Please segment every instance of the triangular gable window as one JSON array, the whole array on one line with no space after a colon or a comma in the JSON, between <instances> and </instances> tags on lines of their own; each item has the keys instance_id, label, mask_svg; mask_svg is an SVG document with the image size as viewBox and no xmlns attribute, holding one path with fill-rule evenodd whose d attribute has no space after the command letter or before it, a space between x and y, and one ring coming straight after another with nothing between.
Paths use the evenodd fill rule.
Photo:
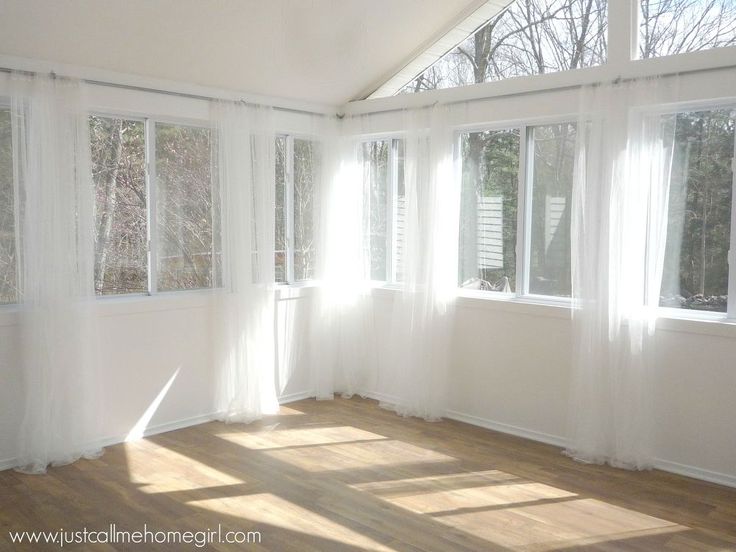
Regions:
<instances>
[{"instance_id":1,"label":"triangular gable window","mask_svg":"<svg viewBox=\"0 0 736 552\"><path fill-rule=\"evenodd\" d=\"M389 95L393 93L408 93L501 80L512 77L542 74L600 65L606 62L607 18L607 0L517 0L495 11L495 15L472 34L404 85L391 90L381 87L372 97Z\"/></svg>"}]
</instances>

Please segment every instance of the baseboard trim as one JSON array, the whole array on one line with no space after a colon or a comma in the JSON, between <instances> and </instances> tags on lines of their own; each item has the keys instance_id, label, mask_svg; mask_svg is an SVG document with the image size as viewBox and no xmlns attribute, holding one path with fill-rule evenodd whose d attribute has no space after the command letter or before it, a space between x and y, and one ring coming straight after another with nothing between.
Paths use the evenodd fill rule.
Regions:
<instances>
[{"instance_id":1,"label":"baseboard trim","mask_svg":"<svg viewBox=\"0 0 736 552\"><path fill-rule=\"evenodd\" d=\"M209 413L173 421L150 426L146 427L141 438L144 438L156 435L190 427L213 421L216 417L216 413ZM126 441L127 437L127 435L119 435L103 439L99 446L105 447L115 445Z\"/></svg>"},{"instance_id":2,"label":"baseboard trim","mask_svg":"<svg viewBox=\"0 0 736 552\"><path fill-rule=\"evenodd\" d=\"M708 482L730 487L736 488L736 476L704 469L689 465L682 464L666 460L659 459L655 459L654 463L654 467L659 470Z\"/></svg>"},{"instance_id":3,"label":"baseboard trim","mask_svg":"<svg viewBox=\"0 0 736 552\"><path fill-rule=\"evenodd\" d=\"M382 403L391 404L397 404L400 402L398 398L392 395L385 394L379 392L371 391L369 392L365 392L365 394L361 394L361 396L378 401Z\"/></svg>"},{"instance_id":4,"label":"baseboard trim","mask_svg":"<svg viewBox=\"0 0 736 552\"><path fill-rule=\"evenodd\" d=\"M512 425L498 422L448 409L445 414L447 418L492 430L552 445L563 448L566 446L566 441L561 437L541 432L526 429Z\"/></svg>"},{"instance_id":5,"label":"baseboard trim","mask_svg":"<svg viewBox=\"0 0 736 552\"><path fill-rule=\"evenodd\" d=\"M301 391L303 392L292 393L280 396L279 399L279 404L286 404L306 399L314 398L317 394L313 391Z\"/></svg>"},{"instance_id":6,"label":"baseboard trim","mask_svg":"<svg viewBox=\"0 0 736 552\"><path fill-rule=\"evenodd\" d=\"M565 439L561 437L518 427L513 425L502 423L452 410L446 410L447 418L507 434L564 448L567 444ZM654 467L659 470L729 487L736 488L736 476L704 469L698 467L660 459L654 459Z\"/></svg>"}]
</instances>

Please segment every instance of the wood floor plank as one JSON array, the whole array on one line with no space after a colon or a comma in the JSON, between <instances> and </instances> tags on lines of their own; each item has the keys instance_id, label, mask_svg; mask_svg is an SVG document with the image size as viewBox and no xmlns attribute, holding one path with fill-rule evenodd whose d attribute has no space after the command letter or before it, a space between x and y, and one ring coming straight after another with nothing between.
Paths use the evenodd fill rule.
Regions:
<instances>
[{"instance_id":1,"label":"wood floor plank","mask_svg":"<svg viewBox=\"0 0 736 552\"><path fill-rule=\"evenodd\" d=\"M379 551L597 551L736 550L736 490L654 470L636 473L573 462L554 447L451 421L431 423L399 417L365 398L320 401L306 400L283 407L279 415L247 425L212 422L108 448L103 458L52 469L44 476L29 476L10 471L0 472L0 550L59 550L59 546L11 545L8 530L102 530L114 522L119 529L137 531L146 524L151 530L200 531L211 530L260 532L261 541L245 548L278 551L372 550ZM105 545L65 546L64 550L132 550L130 544L110 543ZM155 550L199 549L153 543L136 549ZM243 547L214 542L208 550L235 550Z\"/></svg>"}]
</instances>

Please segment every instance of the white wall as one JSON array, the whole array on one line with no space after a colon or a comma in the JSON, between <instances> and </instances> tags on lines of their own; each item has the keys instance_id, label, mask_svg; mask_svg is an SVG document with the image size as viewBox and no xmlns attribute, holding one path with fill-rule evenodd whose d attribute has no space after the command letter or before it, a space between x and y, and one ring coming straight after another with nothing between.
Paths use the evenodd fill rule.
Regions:
<instances>
[{"instance_id":1,"label":"white wall","mask_svg":"<svg viewBox=\"0 0 736 552\"><path fill-rule=\"evenodd\" d=\"M493 429L563 446L566 435L569 390L571 386L571 311L565 308L486 299L460 298L456 313L447 416ZM680 320L663 320L659 322L655 384L657 465L664 469L736 486L736 335L736 327ZM374 296L376 328L387 333L378 336L378 343L387 341L392 301L391 293L382 291ZM377 373L373 396L390 394L387 374Z\"/></svg>"},{"instance_id":2,"label":"white wall","mask_svg":"<svg viewBox=\"0 0 736 552\"><path fill-rule=\"evenodd\" d=\"M160 296L97 300L101 362L99 366L103 434L107 442L121 442L141 419L172 377L179 370L171 385L146 425L147 432L153 433L193 424L210 419L214 411L214 392L215 372L212 361L211 334L212 327L210 294L205 291ZM310 375L300 357L307 350L303 338L309 298L297 290L278 300L279 362L276 385L282 402L311 396ZM16 312L0 312L0 462L0 469L10 466L16 450L16 432L22 416L23 398L16 344Z\"/></svg>"}]
</instances>

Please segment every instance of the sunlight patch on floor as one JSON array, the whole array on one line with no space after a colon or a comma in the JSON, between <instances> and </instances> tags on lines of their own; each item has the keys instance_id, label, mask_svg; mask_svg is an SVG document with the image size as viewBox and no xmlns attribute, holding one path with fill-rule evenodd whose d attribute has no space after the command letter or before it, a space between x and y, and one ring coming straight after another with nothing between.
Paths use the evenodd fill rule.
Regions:
<instances>
[{"instance_id":1,"label":"sunlight patch on floor","mask_svg":"<svg viewBox=\"0 0 736 552\"><path fill-rule=\"evenodd\" d=\"M417 513L430 514L453 515L469 509L489 509L493 507L516 505L536 502L574 498L576 494L560 490L543 484L531 482L512 484L494 484L487 486L475 486L470 488L454 490L434 491L427 489L421 490L414 494L407 493L402 496L394 496L387 500L393 504Z\"/></svg>"},{"instance_id":2,"label":"sunlight patch on floor","mask_svg":"<svg viewBox=\"0 0 736 552\"><path fill-rule=\"evenodd\" d=\"M512 548L520 543L539 546L541 550L552 550L574 544L589 544L689 531L687 527L591 498L581 498L574 493L548 485L523 479L496 471L436 476L359 484L350 486L411 512L430 516L434 520L499 546Z\"/></svg>"},{"instance_id":3,"label":"sunlight patch on floor","mask_svg":"<svg viewBox=\"0 0 736 552\"><path fill-rule=\"evenodd\" d=\"M245 481L218 470L203 462L199 461L168 448L144 440L125 445L125 452L130 482L141 486L140 490L145 493L159 493L192 490L228 485L243 485ZM186 477L182 476L181 465L187 465Z\"/></svg>"},{"instance_id":4,"label":"sunlight patch on floor","mask_svg":"<svg viewBox=\"0 0 736 552\"><path fill-rule=\"evenodd\" d=\"M382 440L387 437L349 426L337 426L290 429L280 429L277 425L264 430L233 433L219 433L215 435L235 444L251 449L257 450L276 449L281 448L363 441Z\"/></svg>"},{"instance_id":5,"label":"sunlight patch on floor","mask_svg":"<svg viewBox=\"0 0 736 552\"><path fill-rule=\"evenodd\" d=\"M236 512L238 516L251 522L261 523L333 541L338 545L343 545L352 549L360 549L376 551L389 551L393 549L314 512L278 496L268 493L262 493L245 496L192 501L187 504L229 516ZM269 537L265 533L264 538Z\"/></svg>"},{"instance_id":6,"label":"sunlight patch on floor","mask_svg":"<svg viewBox=\"0 0 736 552\"><path fill-rule=\"evenodd\" d=\"M454 461L453 457L427 449L414 446L401 441L389 439L364 442L309 446L300 448L267 450L262 452L276 460L282 461L310 472L326 472L338 470L361 469L373 469L377 467L396 466L404 464L411 464L432 463Z\"/></svg>"},{"instance_id":7,"label":"sunlight patch on floor","mask_svg":"<svg viewBox=\"0 0 736 552\"><path fill-rule=\"evenodd\" d=\"M435 493L439 491L447 491L468 489L476 487L485 487L491 485L506 485L526 481L519 477L499 470L484 470L486 471L467 472L432 475L428 476L395 480L370 482L351 485L355 489L369 492L373 495L392 499L424 493Z\"/></svg>"}]
</instances>

